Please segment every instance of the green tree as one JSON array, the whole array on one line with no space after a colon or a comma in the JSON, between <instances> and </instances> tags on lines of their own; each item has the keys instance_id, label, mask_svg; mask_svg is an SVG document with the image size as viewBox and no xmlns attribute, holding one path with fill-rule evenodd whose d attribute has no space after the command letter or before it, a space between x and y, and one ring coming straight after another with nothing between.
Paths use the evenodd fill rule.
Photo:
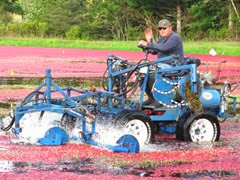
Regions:
<instances>
[{"instance_id":1,"label":"green tree","mask_svg":"<svg viewBox=\"0 0 240 180\"><path fill-rule=\"evenodd\" d=\"M230 14L229 7L229 0L200 0L189 7L188 12L189 12L189 16L187 17L191 17L187 20L187 25L185 30L186 32L190 32L189 35L198 38L218 38L218 39L222 38L226 38L231 36L229 29L229 12ZM232 18L232 14L230 17ZM233 23L232 19L231 20Z\"/></svg>"},{"instance_id":2,"label":"green tree","mask_svg":"<svg viewBox=\"0 0 240 180\"><path fill-rule=\"evenodd\" d=\"M78 14L78 22L76 22L79 27L81 27L82 32L82 39L102 39L131 40L136 39L138 35L139 20L138 12L128 6L126 2L122 1L114 0L93 0L91 1L87 1L83 10Z\"/></svg>"},{"instance_id":3,"label":"green tree","mask_svg":"<svg viewBox=\"0 0 240 180\"><path fill-rule=\"evenodd\" d=\"M133 8L137 9L144 20L147 26L151 27L155 26L158 21L163 18L167 18L171 20L175 19L176 5L178 1L176 0L171 0L167 1L163 0L141 0L137 1L133 0L126 0L127 4Z\"/></svg>"},{"instance_id":4,"label":"green tree","mask_svg":"<svg viewBox=\"0 0 240 180\"><path fill-rule=\"evenodd\" d=\"M0 3L1 10L0 23L7 23L11 21L11 12L23 14L23 12L16 9L21 3L24 10L24 17L23 18L26 22L25 26L31 28L31 24L43 24L44 35L72 38L77 38L93 40L103 39L132 40L143 37L143 30L147 27L152 28L157 39L158 31L156 25L160 19L166 18L172 21L174 30L186 37L193 39L206 37L224 38L230 37L230 33L236 37L239 33L239 16L240 4L239 0L201 0L197 1L191 0L129 0L67 0L17 0L19 1L2 0Z\"/></svg>"},{"instance_id":5,"label":"green tree","mask_svg":"<svg viewBox=\"0 0 240 180\"><path fill-rule=\"evenodd\" d=\"M229 0L228 7L228 13L229 11L228 20L228 28L230 36L231 39L231 37L236 39L237 40L238 40L240 32L240 12L239 14L240 10L240 1L234 0Z\"/></svg>"},{"instance_id":6,"label":"green tree","mask_svg":"<svg viewBox=\"0 0 240 180\"><path fill-rule=\"evenodd\" d=\"M157 26L156 26L159 20L164 18L168 19L172 22L174 29L176 26L176 29L180 34L181 32L182 9L184 9L184 5L183 0L171 0L167 1L163 0L141 0L137 1L133 0L126 0L129 6L133 8L138 9L139 13L144 21L145 22L145 26L150 27L155 33L155 39L158 38L158 33Z\"/></svg>"},{"instance_id":7,"label":"green tree","mask_svg":"<svg viewBox=\"0 0 240 180\"><path fill-rule=\"evenodd\" d=\"M54 0L56 1L48 0L42 0L34 1L32 0L28 5L26 9L26 20L29 21L33 21L44 22L48 24L49 35L54 36L65 36L66 31L70 30L71 26L75 25L78 20L79 14L81 14L81 12L84 6L84 0L67 0L69 1L61 0Z\"/></svg>"},{"instance_id":8,"label":"green tree","mask_svg":"<svg viewBox=\"0 0 240 180\"><path fill-rule=\"evenodd\" d=\"M9 23L10 22L11 22L13 14L17 14L22 15L23 13L23 11L20 5L17 0L1 0L0 3L0 24L5 24L5 25Z\"/></svg>"}]
</instances>

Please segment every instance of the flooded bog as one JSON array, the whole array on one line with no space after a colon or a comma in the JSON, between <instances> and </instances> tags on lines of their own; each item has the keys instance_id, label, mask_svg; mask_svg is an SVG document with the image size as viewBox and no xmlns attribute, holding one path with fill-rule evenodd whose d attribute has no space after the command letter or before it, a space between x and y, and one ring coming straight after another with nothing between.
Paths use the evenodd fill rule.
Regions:
<instances>
[{"instance_id":1,"label":"flooded bog","mask_svg":"<svg viewBox=\"0 0 240 180\"><path fill-rule=\"evenodd\" d=\"M38 177L47 179L66 178L78 179L79 178L105 178L109 179L113 178L130 179L134 179L138 177L165 178L180 178L184 179L195 178L240 178L239 171L240 173L240 139L239 135L240 129L239 123L236 119L232 119L221 124L221 138L219 142L209 143L199 143L183 142L176 140L175 135L163 134L157 134L154 144L141 146L141 152L136 154L114 153L104 149L93 147L88 145L71 142L69 144L60 146L40 146L37 142L38 136L43 136L47 129L58 124L60 117L56 114L50 115L46 113L41 120L37 114L29 116L27 120L22 123L23 130L20 138L15 138L11 132L1 132L0 141L0 178L21 178L29 179ZM44 118L51 119L51 123L43 125L39 121L44 121ZM106 142L108 134L103 134Z\"/></svg>"}]
</instances>

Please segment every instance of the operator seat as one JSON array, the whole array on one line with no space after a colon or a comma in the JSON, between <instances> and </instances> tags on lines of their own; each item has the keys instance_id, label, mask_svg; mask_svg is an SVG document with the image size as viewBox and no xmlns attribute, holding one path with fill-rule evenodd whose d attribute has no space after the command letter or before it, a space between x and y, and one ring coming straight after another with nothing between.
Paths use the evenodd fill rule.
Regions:
<instances>
[{"instance_id":1,"label":"operator seat","mask_svg":"<svg viewBox=\"0 0 240 180\"><path fill-rule=\"evenodd\" d=\"M182 70L178 71L165 73L164 72L163 77L172 78L177 77L181 77L185 75L190 71L188 70ZM200 64L201 66L201 62L200 59L192 57L187 57L185 56L184 58L187 65L192 64L196 64L197 68Z\"/></svg>"}]
</instances>

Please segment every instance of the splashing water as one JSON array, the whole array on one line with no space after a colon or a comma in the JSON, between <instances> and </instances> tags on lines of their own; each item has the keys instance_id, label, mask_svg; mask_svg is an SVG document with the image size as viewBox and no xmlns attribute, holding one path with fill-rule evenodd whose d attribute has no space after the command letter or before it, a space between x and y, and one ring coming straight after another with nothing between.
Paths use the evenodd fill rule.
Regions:
<instances>
[{"instance_id":1,"label":"splashing water","mask_svg":"<svg viewBox=\"0 0 240 180\"><path fill-rule=\"evenodd\" d=\"M50 112L45 111L43 115L41 118L40 112L30 113L26 113L22 118L20 121L20 126L22 129L21 133L18 135L18 139L14 139L10 140L14 143L29 144L38 144L38 139L43 138L48 130L53 127L59 127L64 129L68 134L70 139L70 143L81 143L81 141L77 141L72 139L72 137L79 137L79 132L83 130L82 129L81 121L77 120L75 124L74 129L68 130L70 129L65 129L61 126L61 122L62 114ZM126 134L123 130L119 130L115 128L109 123L103 124L97 121L96 122L96 131L97 133L93 135L92 139L100 143L98 144L107 145L116 145L117 140L123 135ZM8 121L9 121L10 117L8 116L2 120L3 122ZM90 131L91 125L87 123L87 130ZM104 121L108 122L106 118Z\"/></svg>"},{"instance_id":2,"label":"splashing water","mask_svg":"<svg viewBox=\"0 0 240 180\"><path fill-rule=\"evenodd\" d=\"M75 124L74 129L71 130L65 129L61 126L61 122L62 114L50 112L44 112L43 116L40 118L40 112L36 112L34 113L28 113L24 115L20 122L20 127L22 128L22 132L19 134L18 139L13 139L10 141L14 143L29 144L38 144L38 139L45 137L46 132L53 127L59 127L64 129L68 134L70 139L69 143L78 144L83 143L79 139L75 140L71 137L79 137L79 132L82 131L81 121L77 120ZM129 133L122 129L118 129L110 123L105 123L97 120L96 123L96 131L97 133L92 136L93 140L99 143L100 147L104 147L104 145L116 145L117 140L122 136ZM214 148L215 145L211 142L206 144L201 143L199 144L194 143L182 142L177 143L175 142L157 142L153 144L146 145L140 142L140 152L152 152L167 151L176 150L183 149L181 150L192 148L204 148L202 147ZM1 121L8 121L11 117L6 117ZM90 131L91 126L87 122L87 130ZM103 122L109 122L107 118L105 118Z\"/></svg>"},{"instance_id":3,"label":"splashing water","mask_svg":"<svg viewBox=\"0 0 240 180\"><path fill-rule=\"evenodd\" d=\"M20 121L20 127L22 128L22 132L19 135L19 139L15 141L17 142L21 142L25 143L36 144L40 138L44 137L46 132L52 127L59 126L61 117L61 115L57 113L44 112L44 113L41 119L40 117L40 113L42 112L37 112L33 113L26 113L22 118Z\"/></svg>"}]
</instances>

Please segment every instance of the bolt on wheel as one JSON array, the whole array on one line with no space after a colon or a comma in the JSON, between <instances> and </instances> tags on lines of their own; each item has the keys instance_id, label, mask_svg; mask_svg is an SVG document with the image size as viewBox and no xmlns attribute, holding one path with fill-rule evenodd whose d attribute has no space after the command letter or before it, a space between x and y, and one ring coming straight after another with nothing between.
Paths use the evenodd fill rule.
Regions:
<instances>
[{"instance_id":1,"label":"bolt on wheel","mask_svg":"<svg viewBox=\"0 0 240 180\"><path fill-rule=\"evenodd\" d=\"M188 117L182 124L183 139L184 141L201 142L211 142L218 141L220 137L220 126L217 117L207 113L197 114L194 113Z\"/></svg>"},{"instance_id":2,"label":"bolt on wheel","mask_svg":"<svg viewBox=\"0 0 240 180\"><path fill-rule=\"evenodd\" d=\"M116 122L115 126L119 129L119 128L123 130L124 134L128 134L132 135L137 138L138 141L140 145L145 144L149 144L153 138L154 137L153 124L150 119L150 117L143 112L142 111L134 110L132 111L123 111L123 113L120 112L118 116L115 118Z\"/></svg>"},{"instance_id":3,"label":"bolt on wheel","mask_svg":"<svg viewBox=\"0 0 240 180\"><path fill-rule=\"evenodd\" d=\"M190 131L189 131L192 141L195 142L203 141L207 142L212 141L215 134L213 125L209 120L205 119L199 119L195 121L191 124Z\"/></svg>"}]
</instances>

